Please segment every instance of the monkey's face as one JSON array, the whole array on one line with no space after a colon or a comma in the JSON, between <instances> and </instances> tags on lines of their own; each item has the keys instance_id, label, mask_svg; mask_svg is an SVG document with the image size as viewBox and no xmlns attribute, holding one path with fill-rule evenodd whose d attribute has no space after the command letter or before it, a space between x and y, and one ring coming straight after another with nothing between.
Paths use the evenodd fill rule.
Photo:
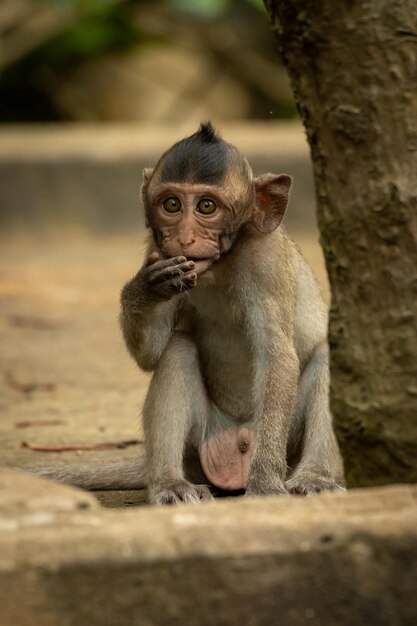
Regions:
<instances>
[{"instance_id":1,"label":"monkey's face","mask_svg":"<svg viewBox=\"0 0 417 626\"><path fill-rule=\"evenodd\" d=\"M195 262L195 273L200 274L206 270L231 248L244 224L251 224L259 233L268 234L278 227L283 217L291 184L291 178L286 175L267 174L255 179L249 164L237 148L225 142L215 132L210 123L201 124L199 131L175 144L161 157L154 169L145 168L142 195L148 225L152 230L156 244L166 258L184 256Z\"/></svg>"},{"instance_id":2,"label":"monkey's face","mask_svg":"<svg viewBox=\"0 0 417 626\"><path fill-rule=\"evenodd\" d=\"M184 256L195 262L195 273L200 274L206 270L226 252L230 249L236 235L236 211L233 200L220 190L218 186L187 183L168 183L158 185L157 193L153 196L151 188L147 196L147 213L149 222L154 234L156 242L165 257Z\"/></svg>"}]
</instances>

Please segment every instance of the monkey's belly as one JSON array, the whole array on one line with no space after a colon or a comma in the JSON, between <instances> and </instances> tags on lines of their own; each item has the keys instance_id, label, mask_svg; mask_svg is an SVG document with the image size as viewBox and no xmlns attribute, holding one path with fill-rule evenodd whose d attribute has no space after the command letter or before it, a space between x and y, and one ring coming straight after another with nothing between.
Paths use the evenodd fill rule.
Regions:
<instances>
[{"instance_id":1,"label":"monkey's belly","mask_svg":"<svg viewBox=\"0 0 417 626\"><path fill-rule=\"evenodd\" d=\"M225 342L224 354L219 350L214 353L205 354L202 360L202 374L210 400L225 414L239 420L242 424L252 418L254 413L253 400L253 378L248 354Z\"/></svg>"},{"instance_id":2,"label":"monkey's belly","mask_svg":"<svg viewBox=\"0 0 417 626\"><path fill-rule=\"evenodd\" d=\"M213 485L225 490L234 490L245 489L247 485L251 463L254 451L255 439L255 432L246 426L238 425L232 425L219 430L205 440L200 449L200 459L203 470L206 476Z\"/></svg>"}]
</instances>

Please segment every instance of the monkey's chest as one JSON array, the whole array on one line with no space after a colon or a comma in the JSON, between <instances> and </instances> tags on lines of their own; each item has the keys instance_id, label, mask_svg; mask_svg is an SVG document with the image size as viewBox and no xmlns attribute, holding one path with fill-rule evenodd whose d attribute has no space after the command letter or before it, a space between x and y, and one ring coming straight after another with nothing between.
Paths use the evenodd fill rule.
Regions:
<instances>
[{"instance_id":1,"label":"monkey's chest","mask_svg":"<svg viewBox=\"0 0 417 626\"><path fill-rule=\"evenodd\" d=\"M233 341L233 337L220 334L216 336L211 332L210 339L204 338L199 343L201 368L204 381L210 398L224 413L240 421L246 421L251 419L253 415L252 396L252 371L249 357L244 347L237 341Z\"/></svg>"},{"instance_id":2,"label":"monkey's chest","mask_svg":"<svg viewBox=\"0 0 417 626\"><path fill-rule=\"evenodd\" d=\"M193 334L198 349L201 372L212 407L205 437L199 448L201 465L206 476L212 484L226 490L246 489L255 445L253 393L253 360L249 345L239 312L233 309L230 299L225 293L215 289L195 290L190 297L193 307Z\"/></svg>"},{"instance_id":3,"label":"monkey's chest","mask_svg":"<svg viewBox=\"0 0 417 626\"><path fill-rule=\"evenodd\" d=\"M253 403L252 399L253 381L253 371L251 353L243 328L232 314L229 300L214 293L211 298L196 301L197 322L194 328L194 334L199 353L201 371L209 396L213 403L229 416L241 422L250 420L253 416Z\"/></svg>"}]
</instances>

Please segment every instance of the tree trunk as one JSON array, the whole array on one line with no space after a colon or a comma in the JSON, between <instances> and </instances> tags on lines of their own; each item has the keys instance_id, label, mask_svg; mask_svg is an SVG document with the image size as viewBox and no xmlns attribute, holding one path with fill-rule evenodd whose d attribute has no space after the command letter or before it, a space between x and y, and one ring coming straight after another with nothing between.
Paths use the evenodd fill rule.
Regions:
<instances>
[{"instance_id":1,"label":"tree trunk","mask_svg":"<svg viewBox=\"0 0 417 626\"><path fill-rule=\"evenodd\" d=\"M271 0L266 2L289 74L307 133L313 160L320 231L332 293L329 329L331 356L331 403L337 434L344 458L348 486L358 486L417 481L417 211L417 0Z\"/></svg>"}]
</instances>

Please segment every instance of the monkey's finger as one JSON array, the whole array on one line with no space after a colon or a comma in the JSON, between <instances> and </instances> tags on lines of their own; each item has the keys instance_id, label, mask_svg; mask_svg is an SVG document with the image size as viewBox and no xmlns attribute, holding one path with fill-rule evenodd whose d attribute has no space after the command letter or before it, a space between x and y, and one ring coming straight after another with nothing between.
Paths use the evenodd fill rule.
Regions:
<instances>
[{"instance_id":1,"label":"monkey's finger","mask_svg":"<svg viewBox=\"0 0 417 626\"><path fill-rule=\"evenodd\" d=\"M197 273L191 273L183 275L179 278L168 280L162 283L160 283L156 286L158 291L162 294L167 295L171 295L175 293L180 293L191 289L196 286L197 280Z\"/></svg>"},{"instance_id":2,"label":"monkey's finger","mask_svg":"<svg viewBox=\"0 0 417 626\"><path fill-rule=\"evenodd\" d=\"M179 265L187 261L186 256L180 256L178 257L174 257L167 259L158 260L154 262L148 266L148 271L150 275L161 270L166 267L170 267Z\"/></svg>"},{"instance_id":3,"label":"monkey's finger","mask_svg":"<svg viewBox=\"0 0 417 626\"><path fill-rule=\"evenodd\" d=\"M146 267L147 279L149 282L153 281L155 276L161 271L165 269L165 268L169 268L176 267L187 261L186 257L172 257L174 258L159 260L154 263L147 268Z\"/></svg>"},{"instance_id":4,"label":"monkey's finger","mask_svg":"<svg viewBox=\"0 0 417 626\"><path fill-rule=\"evenodd\" d=\"M195 286L197 279L197 275L194 271L193 273L189 273L185 274L178 278L174 278L169 280L162 283L170 286L174 290L179 292L187 288L187 289Z\"/></svg>"},{"instance_id":5,"label":"monkey's finger","mask_svg":"<svg viewBox=\"0 0 417 626\"><path fill-rule=\"evenodd\" d=\"M152 273L149 278L149 282L152 284L166 281L176 276L181 276L186 274L191 271L195 268L195 263L192 261L186 261L185 263L181 263L178 265L172 265L159 270Z\"/></svg>"}]
</instances>

